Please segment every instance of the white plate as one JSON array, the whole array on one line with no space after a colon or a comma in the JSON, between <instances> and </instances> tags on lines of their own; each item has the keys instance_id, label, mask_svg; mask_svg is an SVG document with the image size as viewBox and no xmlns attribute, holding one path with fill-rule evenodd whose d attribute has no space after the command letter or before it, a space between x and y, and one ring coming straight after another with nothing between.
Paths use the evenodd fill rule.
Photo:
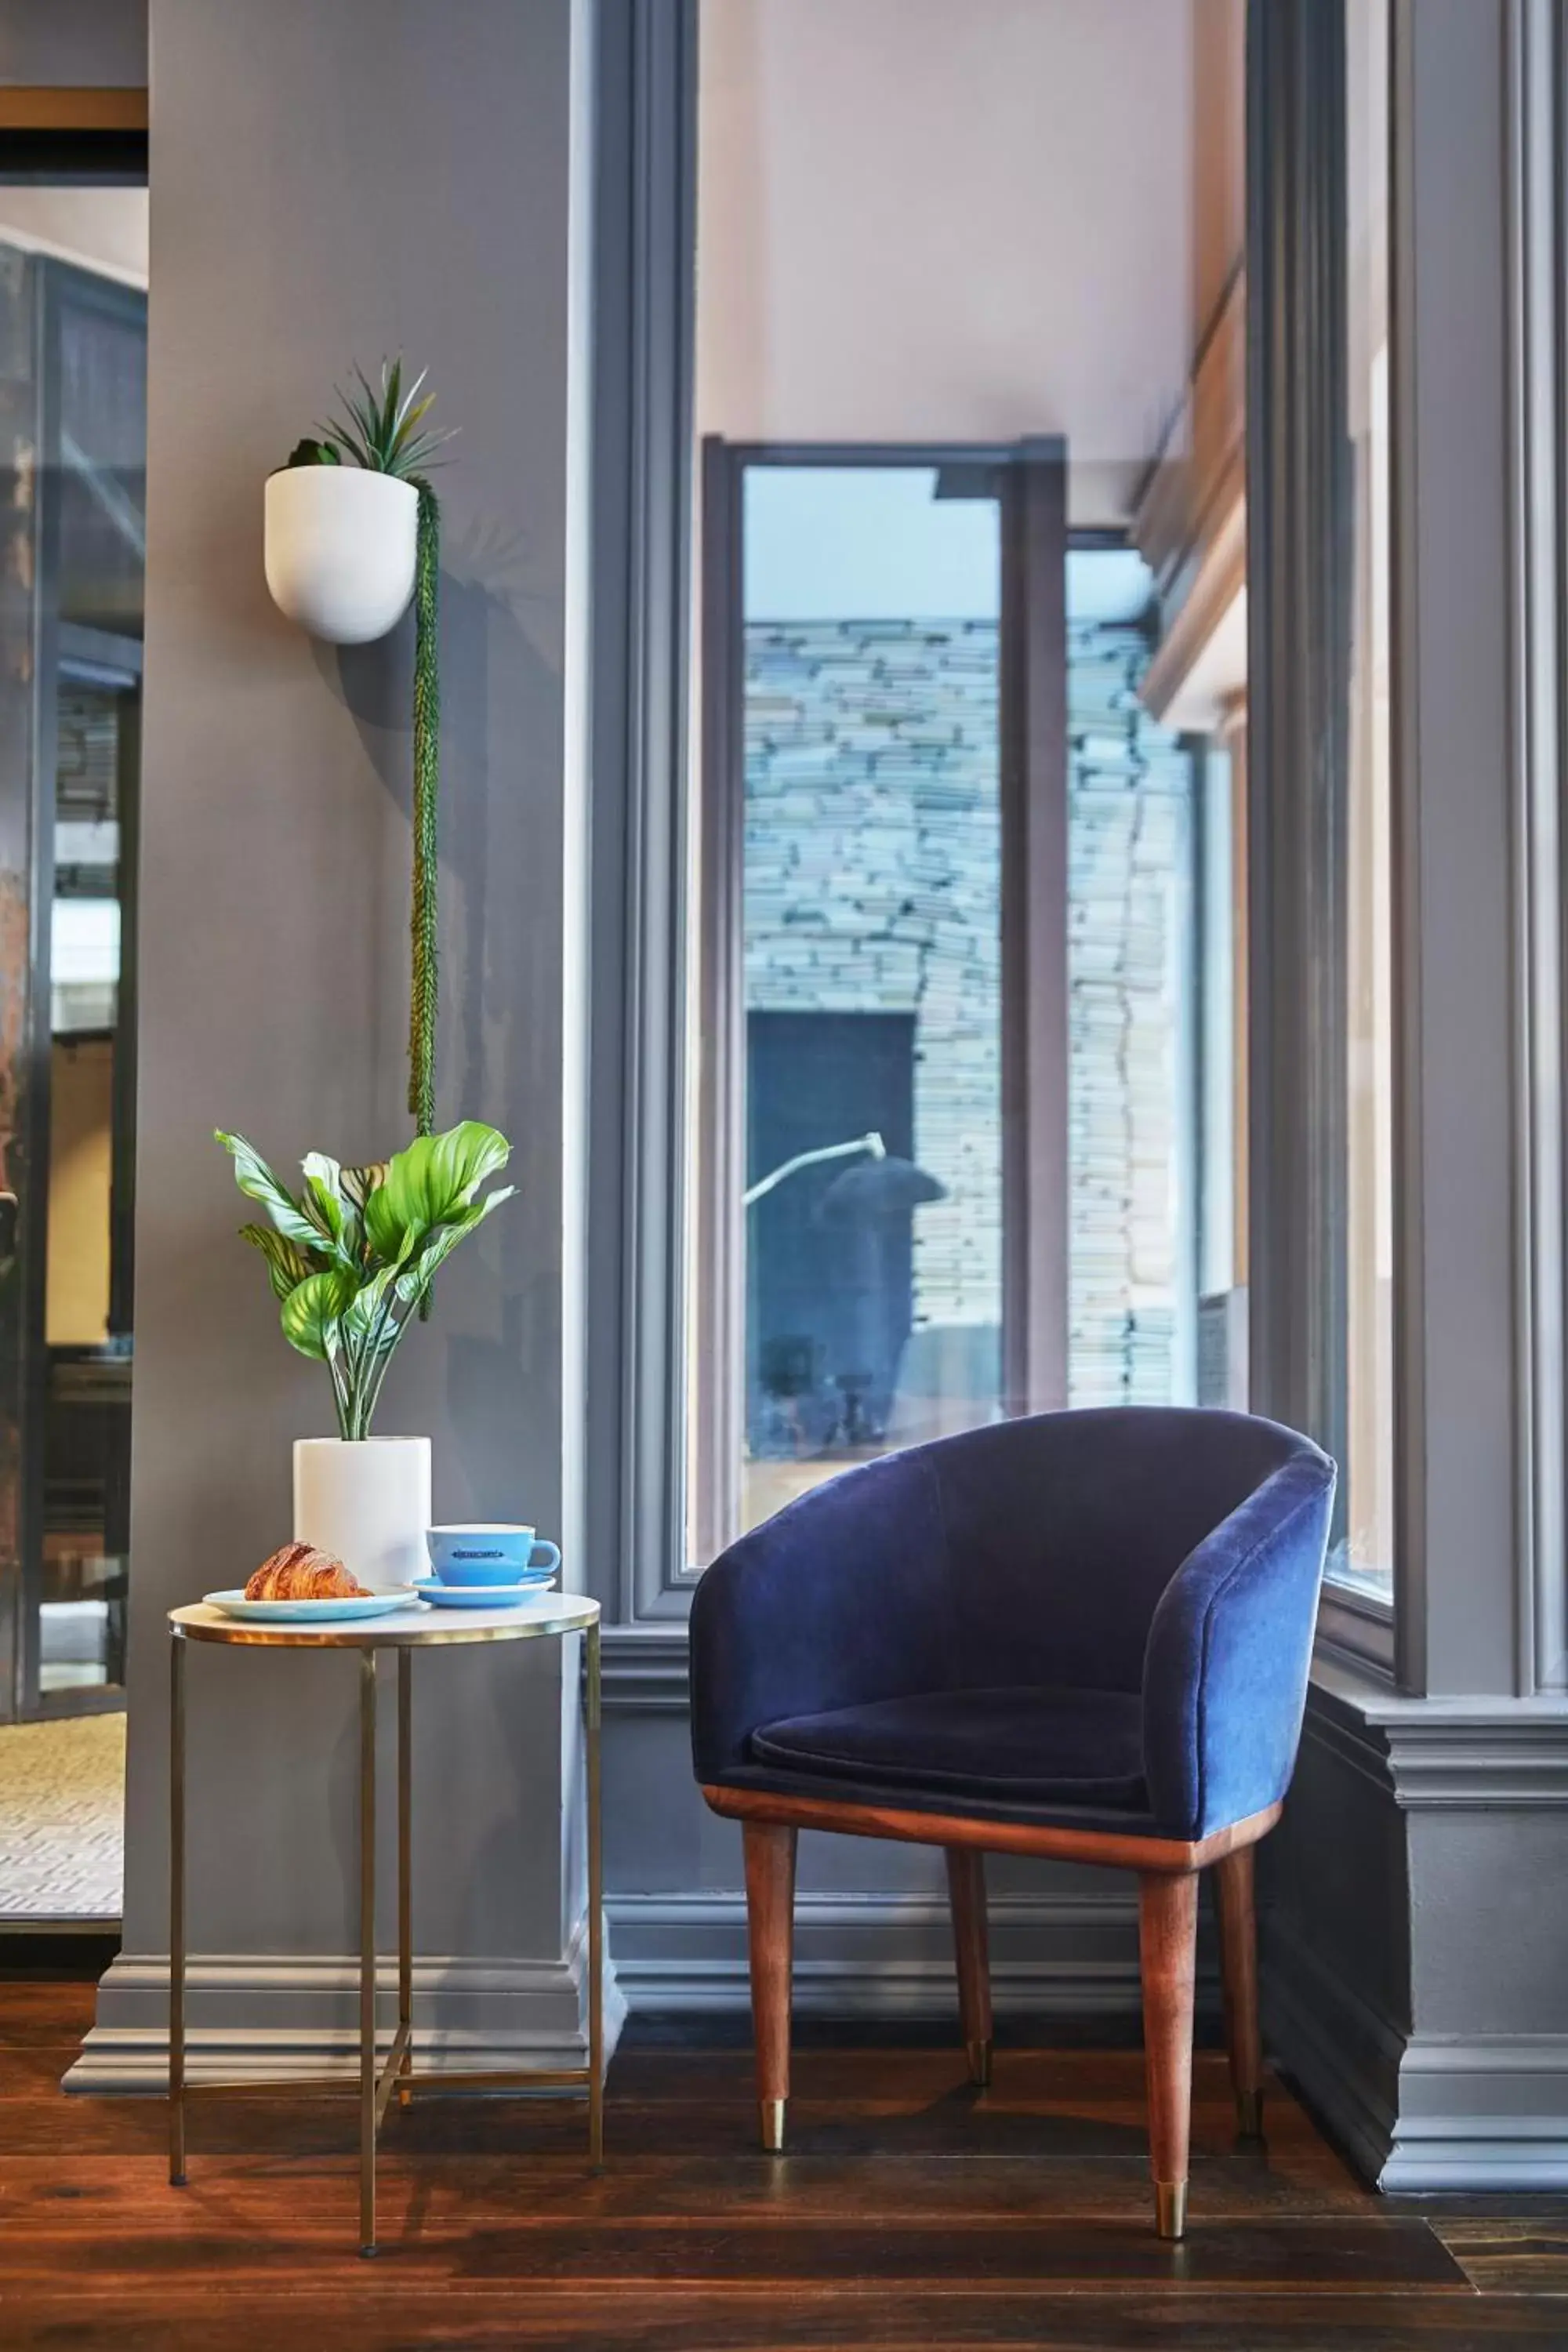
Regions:
<instances>
[{"instance_id":1,"label":"white plate","mask_svg":"<svg viewBox=\"0 0 1568 2352\"><path fill-rule=\"evenodd\" d=\"M359 1596L247 1601L243 1587L205 1594L205 1602L240 1621L261 1622L327 1622L379 1617L399 1610L419 1606L418 1598L411 1587L373 1588Z\"/></svg>"},{"instance_id":2,"label":"white plate","mask_svg":"<svg viewBox=\"0 0 1568 2352\"><path fill-rule=\"evenodd\" d=\"M419 1580L412 1589L418 1598L439 1607L476 1610L490 1607L505 1608L549 1592L553 1585L555 1570L552 1570L547 1574L511 1585L447 1585L434 1577Z\"/></svg>"}]
</instances>

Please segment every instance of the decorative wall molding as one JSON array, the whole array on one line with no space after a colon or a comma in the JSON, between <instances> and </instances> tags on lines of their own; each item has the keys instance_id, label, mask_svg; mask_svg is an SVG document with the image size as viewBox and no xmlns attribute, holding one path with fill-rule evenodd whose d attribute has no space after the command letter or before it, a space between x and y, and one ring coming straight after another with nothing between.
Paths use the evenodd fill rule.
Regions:
<instances>
[{"instance_id":1,"label":"decorative wall molding","mask_svg":"<svg viewBox=\"0 0 1568 2352\"><path fill-rule=\"evenodd\" d=\"M1560 2189L1568 2186L1568 2034L1510 2034L1445 2037L1411 2034L1377 2012L1300 1940L1284 1944L1266 1935L1262 1975L1263 2009L1271 2053L1364 2177L1386 2193Z\"/></svg>"},{"instance_id":2,"label":"decorative wall molding","mask_svg":"<svg viewBox=\"0 0 1568 2352\"><path fill-rule=\"evenodd\" d=\"M951 1923L945 1901L923 1895L801 1894L795 1903L795 2005L800 2012L841 2016L942 2016L954 2013L955 1994ZM1087 1896L995 1897L989 1906L993 1993L997 2012L1050 2017L1138 2014L1141 2004L1136 1896L1130 1890ZM606 1905L621 1989L630 2011L699 2013L747 2011L750 2000L744 1896L737 1891L703 1894L614 1895ZM1205 1944L1199 1999L1211 2007L1217 2000L1216 1979Z\"/></svg>"},{"instance_id":3,"label":"decorative wall molding","mask_svg":"<svg viewBox=\"0 0 1568 2352\"><path fill-rule=\"evenodd\" d=\"M602 1632L602 1682L604 1705L607 1710L685 1713L689 1704L689 1633L685 1619L626 1624L606 1623Z\"/></svg>"},{"instance_id":4,"label":"decorative wall molding","mask_svg":"<svg viewBox=\"0 0 1568 2352\"><path fill-rule=\"evenodd\" d=\"M1282 1832L1279 1902L1263 1918L1264 2014L1271 2049L1369 2180L1395 2192L1568 2186L1568 2048L1552 1957L1563 1914L1553 1887L1519 1915L1520 1874L1548 1866L1568 1835L1568 1706L1561 1696L1414 1698L1319 1661L1310 1696L1296 1789ZM1485 1990L1471 1978L1488 1946L1476 1917L1511 1912L1515 1924L1506 1968L1492 1960Z\"/></svg>"},{"instance_id":5,"label":"decorative wall molding","mask_svg":"<svg viewBox=\"0 0 1568 2352\"><path fill-rule=\"evenodd\" d=\"M350 2080L357 2053L358 1958L345 1954L285 1959L265 1954L194 1958L187 1966L187 2066L192 2077L243 2083L334 2071L340 2063ZM542 2071L586 2063L586 1947L581 1934L567 1958L552 1963L421 1956L413 1969L414 2047L417 2064L432 2072L516 2068L536 2063ZM168 1960L165 1955L120 1955L100 1984L97 2020L63 2085L71 2092L163 2092L167 2080ZM605 2048L612 2053L626 2012L612 1958L605 1954ZM386 1957L378 1968L388 2040L396 1996L396 1959Z\"/></svg>"},{"instance_id":6,"label":"decorative wall molding","mask_svg":"<svg viewBox=\"0 0 1568 2352\"><path fill-rule=\"evenodd\" d=\"M1568 1807L1568 1717L1521 1714L1511 1717L1403 1723L1387 1727L1389 1769L1397 1802L1406 1811L1464 1808Z\"/></svg>"},{"instance_id":7,"label":"decorative wall molding","mask_svg":"<svg viewBox=\"0 0 1568 2352\"><path fill-rule=\"evenodd\" d=\"M1399 2112L1400 2069L1407 2037L1367 2002L1302 1939L1265 1916L1261 1923L1260 1999L1268 2052L1330 2130L1366 2180L1379 2182L1394 2143Z\"/></svg>"},{"instance_id":8,"label":"decorative wall molding","mask_svg":"<svg viewBox=\"0 0 1568 2352\"><path fill-rule=\"evenodd\" d=\"M1377 2183L1386 2192L1416 2194L1458 2190L1528 2191L1568 2189L1568 2034L1521 2034L1451 2038L1413 2038L1400 2068L1400 2108L1395 2136Z\"/></svg>"},{"instance_id":9,"label":"decorative wall molding","mask_svg":"<svg viewBox=\"0 0 1568 2352\"><path fill-rule=\"evenodd\" d=\"M1362 1772L1405 1810L1555 1806L1568 1810L1568 1699L1555 1693L1514 1699L1486 1696L1417 1698L1402 1696L1371 1676L1321 1661L1316 1664L1304 1729L1304 1742L1321 1747Z\"/></svg>"}]
</instances>

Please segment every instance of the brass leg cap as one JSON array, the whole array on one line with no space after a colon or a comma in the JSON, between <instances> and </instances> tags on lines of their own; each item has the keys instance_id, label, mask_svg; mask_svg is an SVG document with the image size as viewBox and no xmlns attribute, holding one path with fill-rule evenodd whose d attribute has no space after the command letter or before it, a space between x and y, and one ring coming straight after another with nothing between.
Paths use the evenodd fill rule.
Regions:
<instances>
[{"instance_id":1,"label":"brass leg cap","mask_svg":"<svg viewBox=\"0 0 1568 2352\"><path fill-rule=\"evenodd\" d=\"M769 2152L778 2153L784 2150L786 2100L780 2098L762 2099L759 2104L762 2146Z\"/></svg>"},{"instance_id":2,"label":"brass leg cap","mask_svg":"<svg viewBox=\"0 0 1568 2352\"><path fill-rule=\"evenodd\" d=\"M1180 2241L1184 2237L1188 2183L1184 2179L1177 2182L1155 2182L1157 2235L1163 2240Z\"/></svg>"},{"instance_id":3,"label":"brass leg cap","mask_svg":"<svg viewBox=\"0 0 1568 2352\"><path fill-rule=\"evenodd\" d=\"M992 2063L993 2043L989 2038L970 2040L966 2044L966 2053L971 2083L976 2086L984 2088L990 2084L992 2078Z\"/></svg>"},{"instance_id":4,"label":"brass leg cap","mask_svg":"<svg viewBox=\"0 0 1568 2352\"><path fill-rule=\"evenodd\" d=\"M1237 2095L1237 2103L1238 2133L1243 2138L1257 2139L1263 2137L1262 2118L1262 2091L1254 2090Z\"/></svg>"}]
</instances>

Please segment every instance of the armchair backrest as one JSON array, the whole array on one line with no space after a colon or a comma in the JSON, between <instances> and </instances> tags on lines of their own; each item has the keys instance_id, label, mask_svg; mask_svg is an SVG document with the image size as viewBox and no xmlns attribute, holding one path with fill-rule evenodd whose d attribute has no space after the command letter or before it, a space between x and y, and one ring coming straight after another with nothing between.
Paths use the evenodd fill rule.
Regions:
<instances>
[{"instance_id":1,"label":"armchair backrest","mask_svg":"<svg viewBox=\"0 0 1568 2352\"><path fill-rule=\"evenodd\" d=\"M691 1622L692 1734L699 1777L714 1780L744 1759L752 1732L765 1722L923 1691L1042 1684L1140 1693L1155 1612L1184 1562L1278 1472L1295 1463L1328 1508L1333 1467L1310 1442L1258 1417L1175 1408L1102 1408L1005 1421L885 1458L829 1481L741 1539L707 1570L697 1593ZM1292 1678L1304 1684L1315 1606L1316 1581L1289 1599L1290 1625L1279 1628Z\"/></svg>"},{"instance_id":2,"label":"armchair backrest","mask_svg":"<svg viewBox=\"0 0 1568 2352\"><path fill-rule=\"evenodd\" d=\"M951 1666L953 1687L994 1685L999 1660L1011 1658L1020 1669L1005 1679L1138 1693L1142 1686L1146 1643L1156 1607L1178 1568L1197 1545L1279 1467L1302 1450L1317 1453L1296 1434L1265 1420L1236 1413L1173 1408L1111 1407L1028 1417L984 1428L926 1448L941 1490L949 1576L966 1594L964 1632Z\"/></svg>"}]
</instances>

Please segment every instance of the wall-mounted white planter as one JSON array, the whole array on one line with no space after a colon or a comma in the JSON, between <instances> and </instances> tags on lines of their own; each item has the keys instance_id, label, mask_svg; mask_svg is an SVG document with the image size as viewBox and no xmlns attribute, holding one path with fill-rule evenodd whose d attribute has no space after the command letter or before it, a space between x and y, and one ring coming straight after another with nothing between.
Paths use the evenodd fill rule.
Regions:
<instances>
[{"instance_id":1,"label":"wall-mounted white planter","mask_svg":"<svg viewBox=\"0 0 1568 2352\"><path fill-rule=\"evenodd\" d=\"M283 614L318 637L337 644L363 644L385 635L404 614L414 592L419 496L411 484L390 475L352 466L300 466L272 473L265 484L264 562L268 589Z\"/></svg>"}]
</instances>

